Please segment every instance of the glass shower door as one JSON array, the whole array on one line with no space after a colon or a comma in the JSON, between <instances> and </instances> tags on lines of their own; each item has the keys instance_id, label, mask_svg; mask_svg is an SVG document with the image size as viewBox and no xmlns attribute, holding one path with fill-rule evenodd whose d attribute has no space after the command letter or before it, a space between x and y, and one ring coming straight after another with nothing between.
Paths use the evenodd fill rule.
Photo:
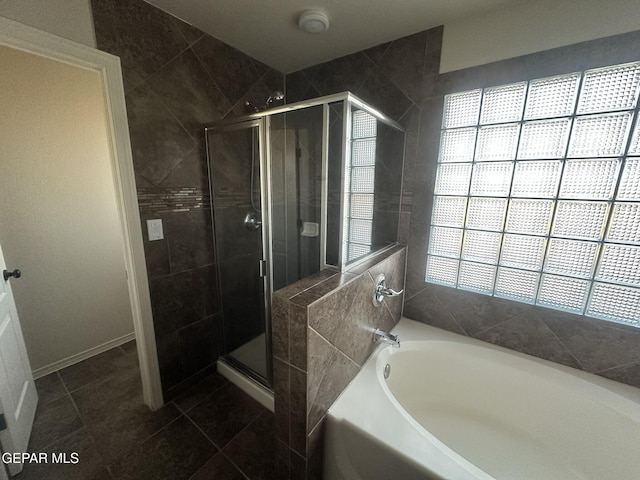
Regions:
<instances>
[{"instance_id":1,"label":"glass shower door","mask_svg":"<svg viewBox=\"0 0 640 480\"><path fill-rule=\"evenodd\" d=\"M262 225L263 217L261 195L262 119L227 126L210 128L206 130L215 243L217 257L218 285L222 310L225 360L260 382L269 385L271 374L268 319L268 279L264 257L266 225Z\"/></svg>"}]
</instances>

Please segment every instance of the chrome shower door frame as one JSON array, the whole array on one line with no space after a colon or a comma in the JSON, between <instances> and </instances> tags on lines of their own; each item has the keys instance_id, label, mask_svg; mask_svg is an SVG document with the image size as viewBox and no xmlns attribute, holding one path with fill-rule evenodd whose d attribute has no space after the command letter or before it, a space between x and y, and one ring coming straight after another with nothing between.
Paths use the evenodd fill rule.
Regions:
<instances>
[{"instance_id":1,"label":"chrome shower door frame","mask_svg":"<svg viewBox=\"0 0 640 480\"><path fill-rule=\"evenodd\" d=\"M260 171L260 202L262 213L261 237L262 243L262 257L260 269L262 279L263 313L262 320L264 324L265 338L265 357L267 376L266 378L231 356L226 350L226 339L225 343L225 351L221 358L234 368L267 388L272 390L273 378L271 330L271 307L272 285L271 252L270 248L272 235L271 230L271 195L268 187L270 180L270 160L269 149L265 148L268 140L268 130L265 125L269 124L268 118L244 118L237 121L223 122L218 122L212 126L205 128L205 137L209 183L214 246L216 242L216 220L214 212L214 197L213 184L211 180L211 159L209 155L209 131L222 132L258 128L258 167ZM221 284L222 278L217 265L218 287L218 296L222 298ZM225 322L224 311L223 312L223 322Z\"/></svg>"}]
</instances>

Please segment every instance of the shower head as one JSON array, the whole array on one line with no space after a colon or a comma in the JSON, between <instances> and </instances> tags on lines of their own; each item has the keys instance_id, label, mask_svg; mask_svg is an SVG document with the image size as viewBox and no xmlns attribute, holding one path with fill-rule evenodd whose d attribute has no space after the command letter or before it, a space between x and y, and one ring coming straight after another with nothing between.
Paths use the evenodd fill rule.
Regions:
<instances>
[{"instance_id":1,"label":"shower head","mask_svg":"<svg viewBox=\"0 0 640 480\"><path fill-rule=\"evenodd\" d=\"M283 100L285 96L283 92L279 91L275 91L270 94L266 101L265 105L265 109L269 108L269 107L273 102Z\"/></svg>"},{"instance_id":2,"label":"shower head","mask_svg":"<svg viewBox=\"0 0 640 480\"><path fill-rule=\"evenodd\" d=\"M260 109L256 106L249 100L246 100L244 103L244 107L246 112L249 113L255 113L260 112Z\"/></svg>"}]
</instances>

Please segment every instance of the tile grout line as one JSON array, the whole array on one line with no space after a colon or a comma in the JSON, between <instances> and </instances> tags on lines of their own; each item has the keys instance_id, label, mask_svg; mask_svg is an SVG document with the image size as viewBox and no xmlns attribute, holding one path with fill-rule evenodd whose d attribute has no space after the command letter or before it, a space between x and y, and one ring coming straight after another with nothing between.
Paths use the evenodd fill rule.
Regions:
<instances>
[{"instance_id":1,"label":"tile grout line","mask_svg":"<svg viewBox=\"0 0 640 480\"><path fill-rule=\"evenodd\" d=\"M212 460L214 456L220 454L230 463L247 479L250 479L244 472L244 471L240 469L238 465L234 462L224 453L222 448L217 445L206 433L189 415L185 413L184 416L197 428L214 447L219 451L211 457L198 471L194 473L194 475L198 473L202 468ZM225 446L233 440L237 435L230 440L225 444Z\"/></svg>"}]
</instances>

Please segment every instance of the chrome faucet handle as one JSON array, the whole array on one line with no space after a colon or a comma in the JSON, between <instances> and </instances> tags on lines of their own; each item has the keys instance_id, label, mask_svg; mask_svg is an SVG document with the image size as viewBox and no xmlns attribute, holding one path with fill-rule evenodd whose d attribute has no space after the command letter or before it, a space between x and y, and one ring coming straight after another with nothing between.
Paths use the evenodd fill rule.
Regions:
<instances>
[{"instance_id":1,"label":"chrome faucet handle","mask_svg":"<svg viewBox=\"0 0 640 480\"><path fill-rule=\"evenodd\" d=\"M382 273L376 278L376 285L373 296L373 304L376 306L380 306L382 303L385 297L395 297L403 294L404 289L397 291L387 287L385 275Z\"/></svg>"}]
</instances>

